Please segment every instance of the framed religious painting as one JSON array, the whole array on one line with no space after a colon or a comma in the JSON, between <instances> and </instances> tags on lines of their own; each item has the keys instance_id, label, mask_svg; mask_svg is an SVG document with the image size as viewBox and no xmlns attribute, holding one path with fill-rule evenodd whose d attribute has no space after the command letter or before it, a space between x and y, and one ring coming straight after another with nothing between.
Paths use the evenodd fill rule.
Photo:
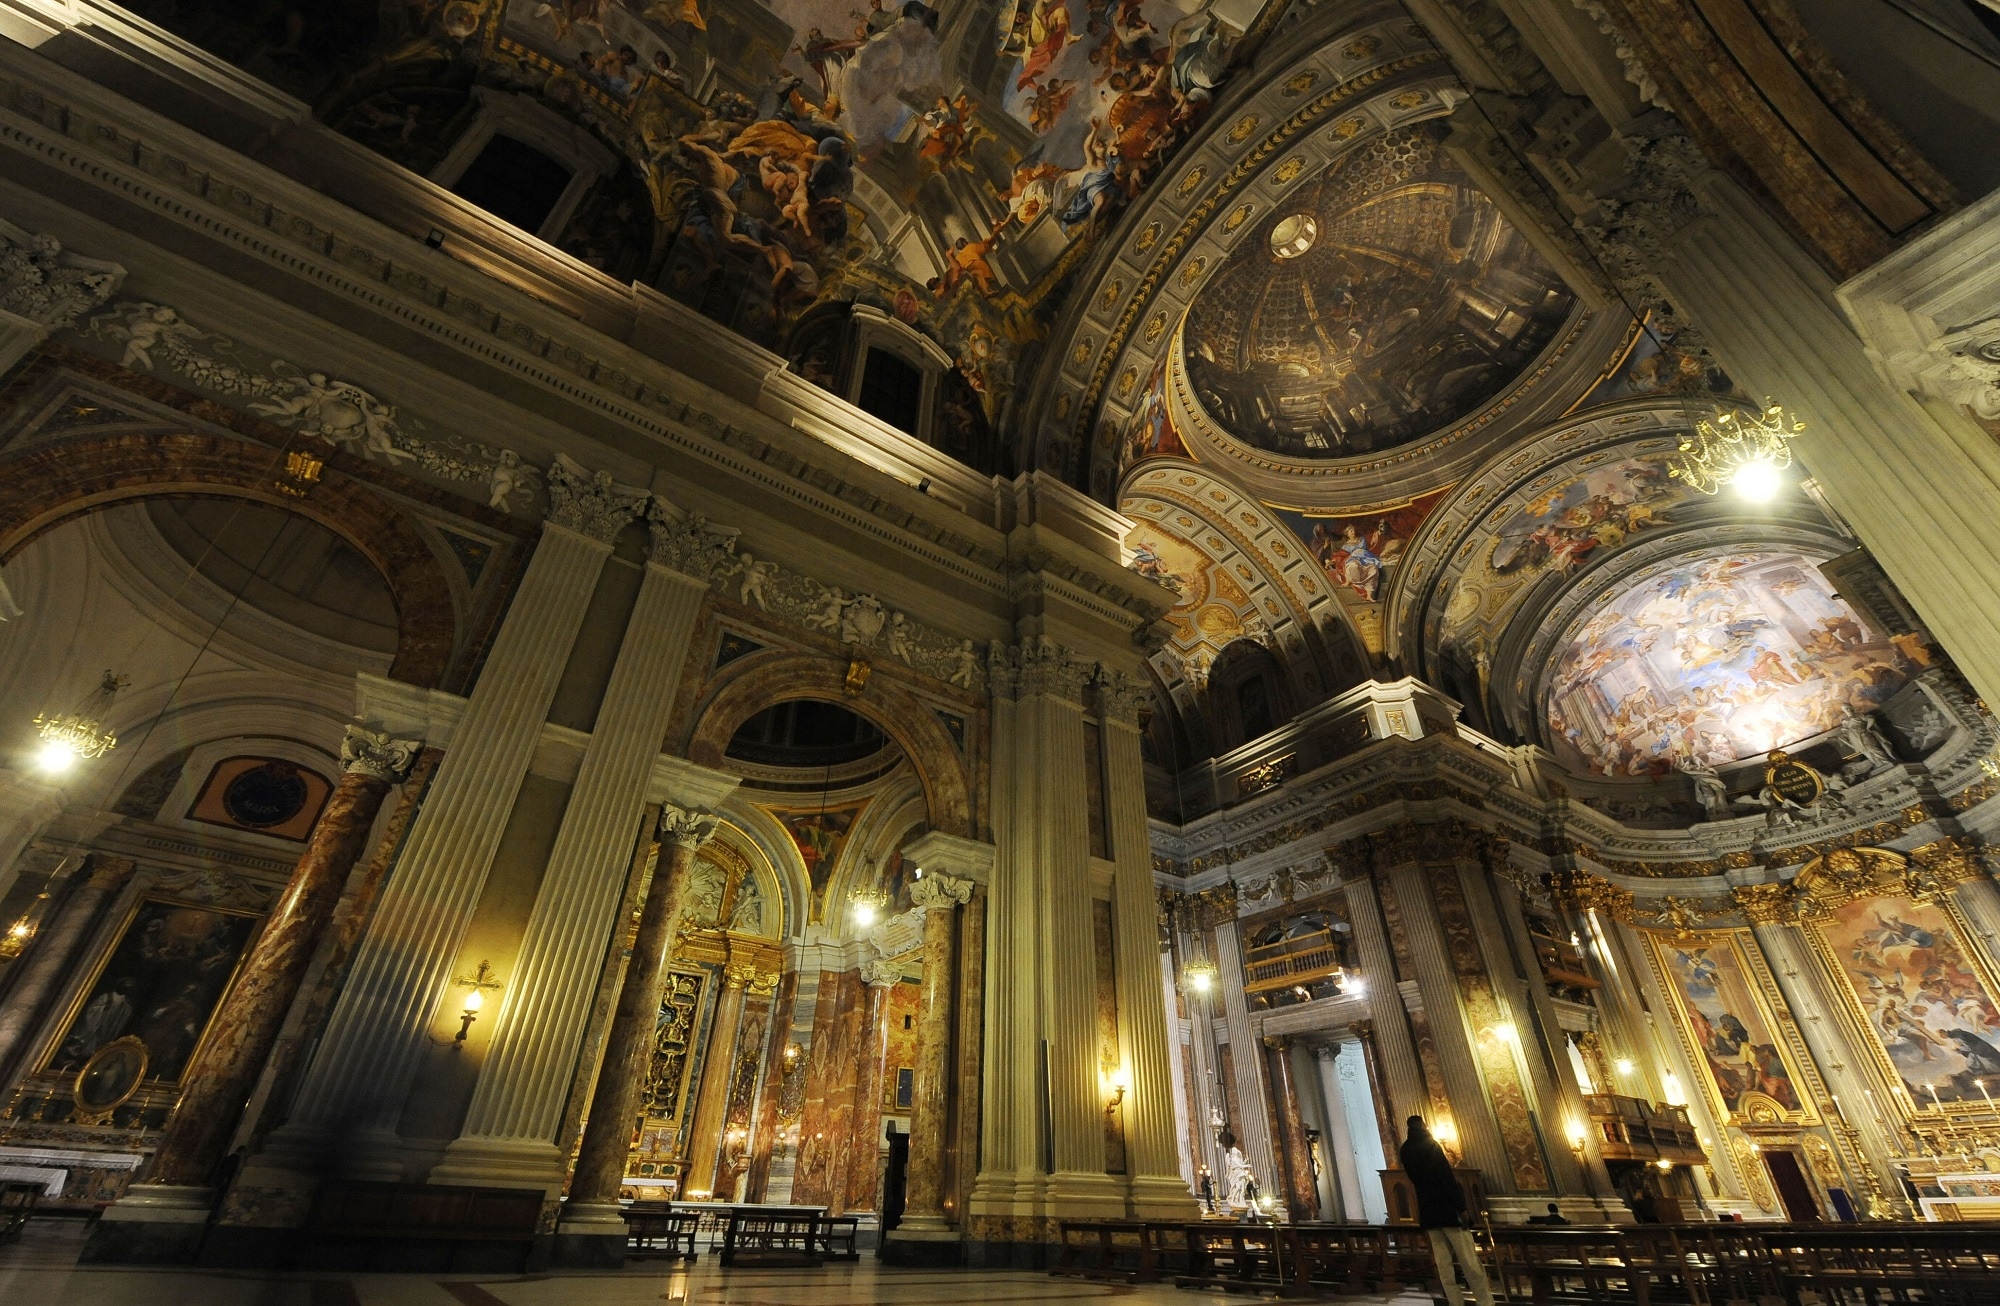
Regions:
<instances>
[{"instance_id":1,"label":"framed religious painting","mask_svg":"<svg viewBox=\"0 0 2000 1306\"><path fill-rule=\"evenodd\" d=\"M1836 987L1863 1035L1863 1043L1904 1105L1917 1110L1948 1110L1956 1106L1986 1109L1986 1097L2000 1077L2000 995L1990 960L1979 951L1965 922L1944 899L1921 900L1899 893L1864 893L1841 901L1838 895L1804 916L1804 927L1823 963L1834 972Z\"/></svg>"},{"instance_id":2,"label":"framed religious painting","mask_svg":"<svg viewBox=\"0 0 2000 1306\"><path fill-rule=\"evenodd\" d=\"M1647 932L1654 963L1671 1000L1676 1025L1718 1118L1731 1124L1817 1121L1818 1115L1800 1068L1798 1051L1790 1045L1775 1012L1782 999L1755 949L1754 937L1748 930L1728 929L1674 935Z\"/></svg>"},{"instance_id":3,"label":"framed religious painting","mask_svg":"<svg viewBox=\"0 0 2000 1306\"><path fill-rule=\"evenodd\" d=\"M195 1055L241 963L260 919L255 913L160 898L146 898L137 905L63 1025L43 1069L64 1074L83 1072L101 1050L117 1044L143 1048L145 1081L176 1085ZM93 1083L110 1073L98 1066Z\"/></svg>"}]
</instances>

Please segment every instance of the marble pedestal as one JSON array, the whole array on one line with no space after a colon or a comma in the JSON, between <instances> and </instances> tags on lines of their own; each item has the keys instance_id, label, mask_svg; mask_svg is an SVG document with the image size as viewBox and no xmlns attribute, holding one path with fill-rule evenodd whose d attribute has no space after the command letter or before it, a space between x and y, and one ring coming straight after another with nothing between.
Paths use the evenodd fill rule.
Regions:
<instances>
[{"instance_id":1,"label":"marble pedestal","mask_svg":"<svg viewBox=\"0 0 2000 1306\"><path fill-rule=\"evenodd\" d=\"M93 1227L77 1260L83 1264L192 1264L198 1259L216 1195L209 1187L134 1184L120 1201L106 1210Z\"/></svg>"},{"instance_id":2,"label":"marble pedestal","mask_svg":"<svg viewBox=\"0 0 2000 1306\"><path fill-rule=\"evenodd\" d=\"M962 1234L954 1229L932 1230L912 1230L900 1228L884 1234L876 1255L886 1265L923 1268L956 1267L965 1264L966 1247Z\"/></svg>"}]
</instances>

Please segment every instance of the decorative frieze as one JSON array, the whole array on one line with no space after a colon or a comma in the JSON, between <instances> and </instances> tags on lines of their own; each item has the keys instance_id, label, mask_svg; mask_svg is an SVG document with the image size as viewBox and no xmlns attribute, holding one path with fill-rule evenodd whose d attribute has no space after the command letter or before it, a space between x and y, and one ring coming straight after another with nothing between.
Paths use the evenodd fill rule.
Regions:
<instances>
[{"instance_id":1,"label":"decorative frieze","mask_svg":"<svg viewBox=\"0 0 2000 1306\"><path fill-rule=\"evenodd\" d=\"M617 484L608 470L590 471L565 454L559 454L547 473L549 497L548 522L604 544L612 544L625 526L649 508L650 496L643 490Z\"/></svg>"},{"instance_id":2,"label":"decorative frieze","mask_svg":"<svg viewBox=\"0 0 2000 1306\"><path fill-rule=\"evenodd\" d=\"M114 263L80 257L66 251L58 240L48 235L28 232L0 221L0 310L50 330L71 326L79 317L109 300L124 279L125 269Z\"/></svg>"},{"instance_id":3,"label":"decorative frieze","mask_svg":"<svg viewBox=\"0 0 2000 1306\"><path fill-rule=\"evenodd\" d=\"M399 418L396 408L357 385L277 359L252 362L240 359L234 340L194 325L169 306L143 301L121 301L89 321L84 333L122 345L121 365L139 371L169 370L210 391L250 399L249 410L289 429L370 460L398 467L412 464L443 480L485 483L490 506L509 510L532 493L537 472L512 451L456 436L417 433L423 423Z\"/></svg>"}]
</instances>

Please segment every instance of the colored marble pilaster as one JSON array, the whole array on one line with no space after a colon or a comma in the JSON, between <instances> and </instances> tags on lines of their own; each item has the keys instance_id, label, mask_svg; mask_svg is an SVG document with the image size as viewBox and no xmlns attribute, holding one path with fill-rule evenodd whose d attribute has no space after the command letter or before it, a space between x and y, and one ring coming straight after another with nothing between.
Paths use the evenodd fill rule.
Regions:
<instances>
[{"instance_id":1,"label":"colored marble pilaster","mask_svg":"<svg viewBox=\"0 0 2000 1306\"><path fill-rule=\"evenodd\" d=\"M150 1186L204 1186L212 1179L323 935L334 915L348 877L364 851L385 794L407 775L422 743L349 726L342 744L343 775L315 823L307 847L182 1079L186 1087L166 1128L147 1175Z\"/></svg>"},{"instance_id":2,"label":"colored marble pilaster","mask_svg":"<svg viewBox=\"0 0 2000 1306\"><path fill-rule=\"evenodd\" d=\"M923 981L911 1123L911 1137L905 1212L898 1233L939 1233L949 1227L943 1209L944 1152L947 1145L949 1064L951 1041L951 1011L958 906L970 898L972 883L933 870L915 882L911 889L912 901L923 910Z\"/></svg>"},{"instance_id":3,"label":"colored marble pilaster","mask_svg":"<svg viewBox=\"0 0 2000 1306\"><path fill-rule=\"evenodd\" d=\"M978 1153L983 1101L981 1055L985 1001L987 889L977 885L970 900L961 910L959 959L957 1035L955 1045L955 1135L946 1182L946 1213L962 1216L967 1208Z\"/></svg>"},{"instance_id":4,"label":"colored marble pilaster","mask_svg":"<svg viewBox=\"0 0 2000 1306\"><path fill-rule=\"evenodd\" d=\"M831 1205L835 1149L828 1136L833 1101L840 1094L842 1060L840 1029L847 978L841 972L821 971L813 998L813 1016L804 1072L805 1078L794 1169L789 1201Z\"/></svg>"},{"instance_id":5,"label":"colored marble pilaster","mask_svg":"<svg viewBox=\"0 0 2000 1306\"><path fill-rule=\"evenodd\" d=\"M1287 1212L1292 1221L1319 1219L1319 1204L1309 1143L1293 1070L1290 1038L1264 1039L1274 1092L1273 1097L1283 1150L1283 1164Z\"/></svg>"},{"instance_id":6,"label":"colored marble pilaster","mask_svg":"<svg viewBox=\"0 0 2000 1306\"><path fill-rule=\"evenodd\" d=\"M0 1007L0 1070L8 1069L8 1062L19 1055L29 1042L42 1011L67 974L79 948L100 913L124 885L136 866L131 860L94 853L87 866L76 873L81 879L37 934L16 971L4 1005Z\"/></svg>"},{"instance_id":7,"label":"colored marble pilaster","mask_svg":"<svg viewBox=\"0 0 2000 1306\"><path fill-rule=\"evenodd\" d=\"M1370 1054L1381 1062L1370 1077L1378 1093L1386 1096L1397 1119L1424 1112L1426 1097L1422 1068L1417 1055L1406 1008L1401 997L1394 955L1386 932L1371 877L1349 877L1344 886L1372 1016Z\"/></svg>"},{"instance_id":8,"label":"colored marble pilaster","mask_svg":"<svg viewBox=\"0 0 2000 1306\"><path fill-rule=\"evenodd\" d=\"M659 829L663 853L641 911L641 919L618 999L571 1180L570 1196L559 1225L559 1233L623 1236L624 1224L618 1213L618 1189L624 1177L668 976L668 957L692 860L697 849L713 835L719 821L713 815L669 805L663 811Z\"/></svg>"},{"instance_id":9,"label":"colored marble pilaster","mask_svg":"<svg viewBox=\"0 0 2000 1306\"><path fill-rule=\"evenodd\" d=\"M766 1047L762 1064L763 1072L748 1149L748 1176L745 1199L754 1202L765 1201L769 1189L772 1164L779 1140L784 1087L787 1074L784 1052L790 1042L793 1012L797 997L798 973L792 969L779 980L771 1004Z\"/></svg>"},{"instance_id":10,"label":"colored marble pilaster","mask_svg":"<svg viewBox=\"0 0 2000 1306\"><path fill-rule=\"evenodd\" d=\"M543 876L462 1132L428 1176L433 1183L561 1185L565 1157L558 1130L585 1028L589 1002L626 878L625 852L633 842L707 582L662 565L657 550L645 573ZM687 805L712 808L735 787L731 777L708 773L681 776L679 799Z\"/></svg>"},{"instance_id":11,"label":"colored marble pilaster","mask_svg":"<svg viewBox=\"0 0 2000 1306\"><path fill-rule=\"evenodd\" d=\"M557 504L507 612L413 830L385 887L288 1122L271 1140L306 1166L316 1165L337 1146L343 1167L361 1176L394 1179L402 1176L402 1146L395 1127L428 1041L433 1018L542 731L556 688L612 542L631 511L580 511L576 489L551 471L551 492Z\"/></svg>"},{"instance_id":12,"label":"colored marble pilaster","mask_svg":"<svg viewBox=\"0 0 2000 1306\"><path fill-rule=\"evenodd\" d=\"M1097 692L1103 735L1107 817L1115 866L1112 889L1117 995L1124 1076L1128 1087L1120 1106L1125 1128L1126 1164L1133 1213L1146 1218L1190 1217L1195 1211L1179 1161L1165 991L1161 983L1159 909L1153 878L1138 716L1151 694L1146 680L1136 676L1106 673L1099 677Z\"/></svg>"},{"instance_id":13,"label":"colored marble pilaster","mask_svg":"<svg viewBox=\"0 0 2000 1306\"><path fill-rule=\"evenodd\" d=\"M861 1052L850 1119L855 1142L854 1160L850 1166L843 1205L849 1210L879 1210L880 1167L876 1159L881 1136L881 1113L888 1046L887 996L900 977L901 967L885 961L872 961L863 965L861 973L866 989Z\"/></svg>"},{"instance_id":14,"label":"colored marble pilaster","mask_svg":"<svg viewBox=\"0 0 2000 1306\"><path fill-rule=\"evenodd\" d=\"M749 983L756 977L753 967L733 963L724 969L724 984L712 1022L694 1109L689 1160L682 1176L682 1192L691 1200L725 1196L715 1189L717 1163L722 1151L730 1083L734 1073L736 1042Z\"/></svg>"}]
</instances>

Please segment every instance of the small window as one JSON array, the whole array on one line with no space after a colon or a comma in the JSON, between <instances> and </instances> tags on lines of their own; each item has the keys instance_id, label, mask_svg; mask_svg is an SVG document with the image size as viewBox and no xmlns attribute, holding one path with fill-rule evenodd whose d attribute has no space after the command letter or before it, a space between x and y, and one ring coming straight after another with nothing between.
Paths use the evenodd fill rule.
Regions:
<instances>
[{"instance_id":1,"label":"small window","mask_svg":"<svg viewBox=\"0 0 2000 1306\"><path fill-rule=\"evenodd\" d=\"M860 408L904 432L916 435L919 422L924 377L920 370L899 356L880 348L871 348L867 353L857 402Z\"/></svg>"},{"instance_id":2,"label":"small window","mask_svg":"<svg viewBox=\"0 0 2000 1306\"><path fill-rule=\"evenodd\" d=\"M454 193L504 221L530 233L540 230L571 181L572 172L553 158L511 137L496 135L490 139L452 188Z\"/></svg>"}]
</instances>

